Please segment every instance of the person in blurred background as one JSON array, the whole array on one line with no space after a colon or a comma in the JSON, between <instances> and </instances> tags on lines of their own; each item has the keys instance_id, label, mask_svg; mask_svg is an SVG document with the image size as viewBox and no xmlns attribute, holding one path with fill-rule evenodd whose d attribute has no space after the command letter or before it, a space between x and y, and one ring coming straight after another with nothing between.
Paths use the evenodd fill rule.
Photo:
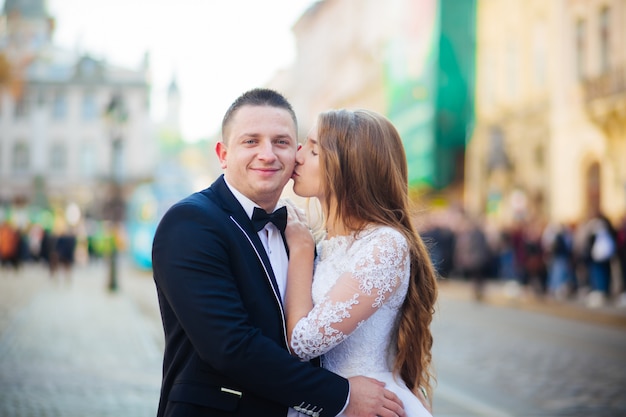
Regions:
<instances>
[{"instance_id":1,"label":"person in blurred background","mask_svg":"<svg viewBox=\"0 0 626 417\"><path fill-rule=\"evenodd\" d=\"M449 209L444 211L434 212L426 217L427 223L418 231L428 249L430 258L439 278L448 278L453 269L453 259L455 235L450 226L452 216Z\"/></svg>"},{"instance_id":2,"label":"person in blurred background","mask_svg":"<svg viewBox=\"0 0 626 417\"><path fill-rule=\"evenodd\" d=\"M573 288L573 236L571 231L565 224L550 224L543 230L542 241L542 245L547 265L547 293L558 300L562 300L568 297Z\"/></svg>"},{"instance_id":3,"label":"person in blurred background","mask_svg":"<svg viewBox=\"0 0 626 417\"><path fill-rule=\"evenodd\" d=\"M545 255L542 240L544 225L540 219L535 218L529 220L523 232L522 252L523 254L523 272L525 285L532 295L536 297L541 298L545 295L547 283L547 270L545 260Z\"/></svg>"},{"instance_id":4,"label":"person in blurred background","mask_svg":"<svg viewBox=\"0 0 626 417\"><path fill-rule=\"evenodd\" d=\"M620 270L621 286L621 293L617 302L618 306L622 307L626 307L626 215L623 215L616 231L617 254L619 261Z\"/></svg>"},{"instance_id":5,"label":"person in blurred background","mask_svg":"<svg viewBox=\"0 0 626 417\"><path fill-rule=\"evenodd\" d=\"M602 212L597 212L590 218L585 227L587 233L586 244L586 254L589 270L589 280L591 291L588 296L588 306L593 307L598 307L604 305L611 295L611 283L612 279L611 262L616 255L616 240L617 234L609 219Z\"/></svg>"},{"instance_id":6,"label":"person in blurred background","mask_svg":"<svg viewBox=\"0 0 626 417\"><path fill-rule=\"evenodd\" d=\"M56 264L54 272L55 274L59 268L62 272L61 280L64 277L68 284L72 282L72 273L75 260L75 255L77 243L76 235L68 228L60 233L54 240L54 248Z\"/></svg>"},{"instance_id":7,"label":"person in blurred background","mask_svg":"<svg viewBox=\"0 0 626 417\"><path fill-rule=\"evenodd\" d=\"M42 241L44 234L44 228L40 224L34 223L28 229L27 235L28 239L28 258L33 261L40 261L42 256L41 249L42 251Z\"/></svg>"},{"instance_id":8,"label":"person in blurred background","mask_svg":"<svg viewBox=\"0 0 626 417\"><path fill-rule=\"evenodd\" d=\"M286 233L290 254L286 302L288 335L293 353L305 361L323 354L322 363L324 367L347 378L362 373L382 381L401 398L409 417L430 416L427 398L431 393L431 350L433 339L430 329L437 293L436 274L425 246L413 225L409 205L406 156L400 136L389 120L377 113L366 110L331 110L320 114L303 147L298 151L294 176L294 192L300 196L317 198L322 205L325 232L316 249L303 212L291 209L291 220Z\"/></svg>"},{"instance_id":9,"label":"person in blurred background","mask_svg":"<svg viewBox=\"0 0 626 417\"><path fill-rule=\"evenodd\" d=\"M7 221L3 221L0 225L0 267L10 266L17 270L18 270L21 263L20 256L20 234L17 228L16 228Z\"/></svg>"},{"instance_id":10,"label":"person in blurred background","mask_svg":"<svg viewBox=\"0 0 626 417\"><path fill-rule=\"evenodd\" d=\"M483 301L487 267L491 257L491 250L486 237L485 233L478 222L472 219L466 213L461 213L455 241L454 254L454 263L456 268L461 274L472 282L475 301Z\"/></svg>"},{"instance_id":11,"label":"person in blurred background","mask_svg":"<svg viewBox=\"0 0 626 417\"><path fill-rule=\"evenodd\" d=\"M498 264L497 273L498 277L509 284L516 281L517 274L516 273L516 269L514 249L510 230L506 228L503 228L499 230L494 247Z\"/></svg>"},{"instance_id":12,"label":"person in blurred background","mask_svg":"<svg viewBox=\"0 0 626 417\"><path fill-rule=\"evenodd\" d=\"M297 125L295 113L287 100L273 90L256 89L245 93L233 102L223 118L222 139L215 147L224 173L208 188L192 195L173 205L161 219L154 238L152 255L154 279L156 285L165 336L162 385L158 416L258 416L263 417L288 416L300 411L306 415L335 416L343 410L350 416L381 415L404 415L398 397L373 379L358 376L348 379L289 355L284 318L283 298L287 269L287 254L279 227L286 222L286 209L278 207L279 197L293 173L297 148ZM277 217L270 222L268 212Z\"/></svg>"}]
</instances>

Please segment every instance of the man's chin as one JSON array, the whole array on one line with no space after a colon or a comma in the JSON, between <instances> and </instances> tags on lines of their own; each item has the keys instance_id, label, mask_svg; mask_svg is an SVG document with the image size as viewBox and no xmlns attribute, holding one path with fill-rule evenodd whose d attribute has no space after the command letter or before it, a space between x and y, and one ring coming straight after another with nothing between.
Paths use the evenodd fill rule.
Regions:
<instances>
[{"instance_id":1,"label":"man's chin","mask_svg":"<svg viewBox=\"0 0 626 417\"><path fill-rule=\"evenodd\" d=\"M287 184L288 180L279 182L271 181L267 181L259 182L256 188L258 192L266 194L269 196L275 194L280 195Z\"/></svg>"}]
</instances>

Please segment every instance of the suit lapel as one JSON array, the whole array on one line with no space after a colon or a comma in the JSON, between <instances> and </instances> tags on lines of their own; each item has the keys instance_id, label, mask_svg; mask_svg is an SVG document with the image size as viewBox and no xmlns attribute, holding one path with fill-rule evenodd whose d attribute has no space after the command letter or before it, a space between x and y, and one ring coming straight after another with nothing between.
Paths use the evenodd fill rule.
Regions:
<instances>
[{"instance_id":1,"label":"suit lapel","mask_svg":"<svg viewBox=\"0 0 626 417\"><path fill-rule=\"evenodd\" d=\"M218 198L218 202L222 207L230 216L234 224L242 233L248 241L255 252L265 272L269 284L272 288L282 311L282 304L278 284L267 253L257 233L254 228L250 219L241 205L231 192L226 184L222 174L213 184L210 189L214 191Z\"/></svg>"}]
</instances>

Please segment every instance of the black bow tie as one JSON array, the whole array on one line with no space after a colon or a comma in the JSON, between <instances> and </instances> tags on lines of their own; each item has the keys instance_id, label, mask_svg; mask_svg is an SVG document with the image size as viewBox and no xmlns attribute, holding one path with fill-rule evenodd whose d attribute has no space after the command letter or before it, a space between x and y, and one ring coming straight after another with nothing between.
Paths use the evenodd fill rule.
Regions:
<instances>
[{"instance_id":1,"label":"black bow tie","mask_svg":"<svg viewBox=\"0 0 626 417\"><path fill-rule=\"evenodd\" d=\"M287 223L287 208L284 206L269 214L265 210L255 207L253 212L252 221L255 228L257 232L264 228L267 223L271 222L279 229L281 233L284 233Z\"/></svg>"}]
</instances>

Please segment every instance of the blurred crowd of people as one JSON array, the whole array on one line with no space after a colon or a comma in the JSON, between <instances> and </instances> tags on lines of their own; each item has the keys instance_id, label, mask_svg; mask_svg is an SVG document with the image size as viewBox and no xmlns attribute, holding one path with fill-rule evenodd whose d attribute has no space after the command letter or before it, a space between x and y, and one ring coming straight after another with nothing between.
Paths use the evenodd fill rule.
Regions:
<instances>
[{"instance_id":1,"label":"blurred crowd of people","mask_svg":"<svg viewBox=\"0 0 626 417\"><path fill-rule=\"evenodd\" d=\"M87 261L96 260L107 256L107 246L109 240L101 228L94 228L93 233L81 232L78 227L61 226L46 228L36 223L30 223L26 226L19 227L13 222L4 219L0 224L0 271L7 271L12 270L19 273L22 266L26 263L38 263L46 266L51 278L56 278L71 282L73 267L77 261Z\"/></svg>"},{"instance_id":2,"label":"blurred crowd of people","mask_svg":"<svg viewBox=\"0 0 626 417\"><path fill-rule=\"evenodd\" d=\"M18 271L25 262L41 262L46 264L52 277L56 276L59 271L63 272L64 277L71 280L71 271L74 264L77 244L77 238L75 233L68 229L54 233L50 230L44 229L41 225L33 224L25 229L19 228L5 220L0 226L0 259L2 268L11 268Z\"/></svg>"},{"instance_id":3,"label":"blurred crowd of people","mask_svg":"<svg viewBox=\"0 0 626 417\"><path fill-rule=\"evenodd\" d=\"M474 218L460 210L444 210L428 215L421 227L421 232L430 250L432 260L441 277L452 278L462 278L472 281L476 300L482 300L486 281L492 279L509 281L536 297L550 297L558 300L581 299L591 307L599 307L608 303L626 307L626 214L615 224L601 213L597 213L579 224L563 224L549 223L538 220L520 220L507 228L497 227L481 219Z\"/></svg>"},{"instance_id":4,"label":"blurred crowd of people","mask_svg":"<svg viewBox=\"0 0 626 417\"><path fill-rule=\"evenodd\" d=\"M429 248L434 265L441 277L465 279L472 281L476 300L482 300L487 280L503 280L516 283L519 287L538 297L551 297L558 300L581 298L591 307L598 307L610 302L626 307L626 215L615 225L600 212L579 224L556 224L533 220L520 220L508 228L497 227L482 219L475 218L457 208L432 212L420 221L420 232ZM34 223L20 229L5 219L0 225L0 268L18 270L24 262L38 262L46 264L52 278L61 270L69 280L79 249L83 246L86 260L92 260L106 256L106 238L99 227L88 233L78 233L67 227L51 230Z\"/></svg>"}]
</instances>

